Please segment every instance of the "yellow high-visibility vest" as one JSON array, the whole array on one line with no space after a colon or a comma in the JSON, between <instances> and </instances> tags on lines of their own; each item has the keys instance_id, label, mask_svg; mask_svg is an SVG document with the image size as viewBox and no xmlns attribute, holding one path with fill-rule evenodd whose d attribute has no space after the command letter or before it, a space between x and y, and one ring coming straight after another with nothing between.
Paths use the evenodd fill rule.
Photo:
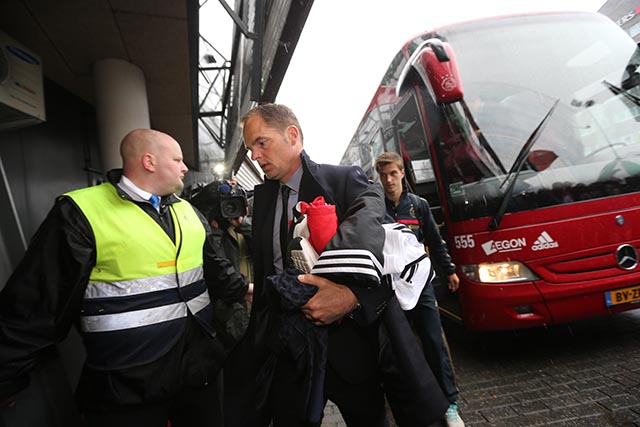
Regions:
<instances>
[{"instance_id":1,"label":"yellow high-visibility vest","mask_svg":"<svg viewBox=\"0 0 640 427\"><path fill-rule=\"evenodd\" d=\"M73 191L65 194L76 203L90 224L95 239L96 259L83 299L80 327L87 350L87 362L97 368L122 368L151 362L167 352L178 341L184 329L188 312L200 318L206 324L210 324L211 305L203 274L203 246L206 236L204 227L190 204L181 200L169 206L175 231L175 244L158 223L135 203L120 195L112 184L106 183L98 186Z\"/></svg>"}]
</instances>

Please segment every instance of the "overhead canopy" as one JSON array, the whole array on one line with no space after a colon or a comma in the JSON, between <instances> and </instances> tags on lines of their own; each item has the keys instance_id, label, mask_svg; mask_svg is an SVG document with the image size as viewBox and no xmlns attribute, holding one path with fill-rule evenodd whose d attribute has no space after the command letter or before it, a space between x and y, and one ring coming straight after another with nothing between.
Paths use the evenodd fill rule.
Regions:
<instances>
[{"instance_id":1,"label":"overhead canopy","mask_svg":"<svg viewBox=\"0 0 640 427\"><path fill-rule=\"evenodd\" d=\"M93 63L103 59L122 59L139 67L145 75L151 127L170 134L181 144L185 161L191 170L209 170L209 161L219 161L216 156L206 155L203 159L200 144L209 144L217 138L209 137L199 141L198 132L199 101L198 96L199 57L199 0L0 0L0 29L41 57L45 77L92 105L94 100ZM221 89L221 112L213 112L219 119L218 128L228 130L217 135L228 166L236 172L246 158L237 126L238 115L247 110L253 102L274 102L281 83L314 0L272 0L266 11L260 7L262 0L235 0L233 10L226 18L235 13L245 22L236 26L229 71L223 84L230 86ZM254 63L256 46L261 53L259 65ZM257 33L238 36L241 27ZM265 21L256 26L256 13ZM249 88L259 82L257 91ZM226 6L229 0L218 0Z\"/></svg>"},{"instance_id":2,"label":"overhead canopy","mask_svg":"<svg viewBox=\"0 0 640 427\"><path fill-rule=\"evenodd\" d=\"M172 135L181 144L186 163L190 166L197 166L197 141L195 137L193 111L197 111L197 89L193 82L197 77L197 51L190 51L190 46L197 50L198 30L198 5L197 1L171 0L2 0L0 4L0 29L32 50L42 58L45 77L89 103L94 105L92 65L98 60L110 58L126 60L138 66L145 75L149 105L151 127Z\"/></svg>"}]
</instances>

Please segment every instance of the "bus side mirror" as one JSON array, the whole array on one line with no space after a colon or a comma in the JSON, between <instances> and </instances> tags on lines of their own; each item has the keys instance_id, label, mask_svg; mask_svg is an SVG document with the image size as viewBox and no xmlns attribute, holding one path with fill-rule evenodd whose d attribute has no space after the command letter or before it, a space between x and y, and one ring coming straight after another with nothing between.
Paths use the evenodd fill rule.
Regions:
<instances>
[{"instance_id":1,"label":"bus side mirror","mask_svg":"<svg viewBox=\"0 0 640 427\"><path fill-rule=\"evenodd\" d=\"M463 98L463 87L453 49L450 44L441 40L436 38L432 38L422 42L414 52L402 71L397 84L396 91L397 96L400 97L405 85L405 80L413 67L425 84L430 89L437 103L447 104L459 101Z\"/></svg>"}]
</instances>

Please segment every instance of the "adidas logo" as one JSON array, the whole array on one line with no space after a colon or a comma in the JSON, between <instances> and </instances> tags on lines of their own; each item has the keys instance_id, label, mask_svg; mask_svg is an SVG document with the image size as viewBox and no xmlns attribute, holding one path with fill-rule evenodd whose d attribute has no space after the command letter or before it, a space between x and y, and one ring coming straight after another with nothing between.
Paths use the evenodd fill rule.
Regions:
<instances>
[{"instance_id":1,"label":"adidas logo","mask_svg":"<svg viewBox=\"0 0 640 427\"><path fill-rule=\"evenodd\" d=\"M533 244L531 250L536 251L548 249L556 248L560 245L545 231L543 231Z\"/></svg>"}]
</instances>

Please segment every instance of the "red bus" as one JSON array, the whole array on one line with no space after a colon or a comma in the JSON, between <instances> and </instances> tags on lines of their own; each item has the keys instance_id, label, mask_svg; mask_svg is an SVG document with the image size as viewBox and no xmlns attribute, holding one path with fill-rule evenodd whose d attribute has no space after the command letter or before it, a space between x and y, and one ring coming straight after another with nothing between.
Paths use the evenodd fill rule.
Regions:
<instances>
[{"instance_id":1,"label":"red bus","mask_svg":"<svg viewBox=\"0 0 640 427\"><path fill-rule=\"evenodd\" d=\"M340 164L359 164L373 179L377 179L372 163L382 151L395 151L403 155L408 188L427 199L447 241L462 283L454 299L437 290L442 311L459 319L471 330L496 330L544 326L640 308L640 269L637 262L640 234L640 52L635 42L611 20L597 13L565 12L500 17L447 26L419 35L406 43L391 63Z\"/></svg>"}]
</instances>

